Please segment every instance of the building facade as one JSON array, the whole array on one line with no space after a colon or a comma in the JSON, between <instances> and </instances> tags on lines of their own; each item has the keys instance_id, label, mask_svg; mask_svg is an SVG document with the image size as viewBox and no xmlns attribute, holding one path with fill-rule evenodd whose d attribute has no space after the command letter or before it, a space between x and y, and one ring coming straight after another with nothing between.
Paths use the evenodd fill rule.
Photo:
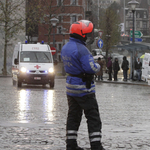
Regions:
<instances>
[{"instance_id":1,"label":"building facade","mask_svg":"<svg viewBox=\"0 0 150 150\"><path fill-rule=\"evenodd\" d=\"M135 14L135 30L140 31L144 34L142 35L149 35L149 17L148 13L149 14L147 9L143 8L137 8ZM125 11L125 33L128 35L130 35L130 31L132 30L133 26L133 14L131 10L127 9Z\"/></svg>"},{"instance_id":2,"label":"building facade","mask_svg":"<svg viewBox=\"0 0 150 150\"><path fill-rule=\"evenodd\" d=\"M91 8L92 4L92 0L51 0L51 3L49 3L51 10L51 12L45 10L44 15L45 17L46 15L49 19L50 20L52 18L57 18L58 20L58 22L55 27L52 27L52 26L51 22L46 23L48 22L42 21L38 26L38 42L44 41L46 44L49 41L50 46L56 48L56 56L60 61L60 54L62 47L69 39L69 30L70 26L72 23L82 19L88 19L92 21L91 15L92 13Z\"/></svg>"},{"instance_id":3,"label":"building facade","mask_svg":"<svg viewBox=\"0 0 150 150\"><path fill-rule=\"evenodd\" d=\"M134 25L135 30L140 31L142 32L144 36L150 35L149 34L150 25L149 22L150 18L149 11L150 10L149 7L148 0L143 1L139 0L136 0L139 2L139 6L137 7L135 12L134 15L135 21L134 19L135 24L134 22L135 27ZM129 9L128 2L132 0L124 0L124 3L122 3L122 8L123 8L120 14L121 14L121 21L123 24L124 28L123 33L125 33L125 35L130 35L130 31L132 30L133 26L133 14L131 10Z\"/></svg>"}]
</instances>

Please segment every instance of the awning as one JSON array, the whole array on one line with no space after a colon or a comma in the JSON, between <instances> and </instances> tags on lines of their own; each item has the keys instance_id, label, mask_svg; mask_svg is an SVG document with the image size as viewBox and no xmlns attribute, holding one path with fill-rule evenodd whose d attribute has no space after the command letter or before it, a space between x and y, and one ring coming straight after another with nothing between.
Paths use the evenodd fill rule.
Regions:
<instances>
[{"instance_id":1,"label":"awning","mask_svg":"<svg viewBox=\"0 0 150 150\"><path fill-rule=\"evenodd\" d=\"M141 43L142 44L138 43L128 43L130 44L122 45L117 45L118 50L126 50L131 51L136 50L137 51L150 50L150 44L146 43L148 44L144 43L145 44Z\"/></svg>"}]
</instances>

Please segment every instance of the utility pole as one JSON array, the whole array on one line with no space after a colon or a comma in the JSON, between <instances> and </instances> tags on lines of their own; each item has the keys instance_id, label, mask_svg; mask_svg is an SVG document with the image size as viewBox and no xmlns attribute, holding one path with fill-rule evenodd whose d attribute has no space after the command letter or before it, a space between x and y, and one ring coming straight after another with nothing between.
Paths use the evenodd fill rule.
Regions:
<instances>
[{"instance_id":1,"label":"utility pole","mask_svg":"<svg viewBox=\"0 0 150 150\"><path fill-rule=\"evenodd\" d=\"M126 19L125 16L126 18L125 9L125 0L124 1L124 34L126 34Z\"/></svg>"},{"instance_id":2,"label":"utility pole","mask_svg":"<svg viewBox=\"0 0 150 150\"><path fill-rule=\"evenodd\" d=\"M100 3L99 5L100 1L98 0L98 21L99 19L99 11ZM98 23L98 29L99 27L99 21Z\"/></svg>"}]
</instances>

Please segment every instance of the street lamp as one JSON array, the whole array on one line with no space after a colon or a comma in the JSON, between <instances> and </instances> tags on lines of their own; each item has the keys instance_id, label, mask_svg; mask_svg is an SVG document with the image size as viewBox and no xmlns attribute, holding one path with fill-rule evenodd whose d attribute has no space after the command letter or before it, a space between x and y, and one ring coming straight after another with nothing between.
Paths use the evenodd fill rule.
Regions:
<instances>
[{"instance_id":1,"label":"street lamp","mask_svg":"<svg viewBox=\"0 0 150 150\"><path fill-rule=\"evenodd\" d=\"M134 17L134 16L136 8L139 4L140 3L135 0L131 0L133 1L128 2L128 6L129 5L131 10L133 14L133 23L132 36L132 42L134 45L135 41L135 25L133 24L135 24L134 20L135 22ZM134 60L135 54L134 49L133 51L133 57L132 62L133 60L132 65L133 63L132 74L132 80L134 80L134 72L135 64L134 66L135 62L135 58Z\"/></svg>"},{"instance_id":2,"label":"street lamp","mask_svg":"<svg viewBox=\"0 0 150 150\"><path fill-rule=\"evenodd\" d=\"M51 22L53 26L53 47L55 47L55 27L59 20L58 19L54 17L55 18L50 19Z\"/></svg>"},{"instance_id":3,"label":"street lamp","mask_svg":"<svg viewBox=\"0 0 150 150\"><path fill-rule=\"evenodd\" d=\"M132 9L133 17L133 30L132 37L133 35L132 39L132 43L136 42L135 41L135 37L134 30L135 32L134 23L135 25L134 20L134 16L136 8L139 4L140 3L135 0L131 0L133 1L128 2L128 6L129 4L131 11Z\"/></svg>"}]
</instances>

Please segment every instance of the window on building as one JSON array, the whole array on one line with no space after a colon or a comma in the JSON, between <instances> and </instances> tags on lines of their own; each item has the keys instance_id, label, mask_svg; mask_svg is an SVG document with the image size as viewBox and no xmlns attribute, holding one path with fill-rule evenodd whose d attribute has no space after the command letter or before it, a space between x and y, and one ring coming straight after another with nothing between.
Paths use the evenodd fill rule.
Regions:
<instances>
[{"instance_id":1,"label":"window on building","mask_svg":"<svg viewBox=\"0 0 150 150\"><path fill-rule=\"evenodd\" d=\"M136 26L138 28L140 28L140 21L137 21Z\"/></svg>"},{"instance_id":2,"label":"window on building","mask_svg":"<svg viewBox=\"0 0 150 150\"><path fill-rule=\"evenodd\" d=\"M72 23L76 22L77 21L77 17L75 16L76 15L72 16Z\"/></svg>"},{"instance_id":3,"label":"window on building","mask_svg":"<svg viewBox=\"0 0 150 150\"><path fill-rule=\"evenodd\" d=\"M148 18L146 16L146 12L144 12L144 18Z\"/></svg>"},{"instance_id":4,"label":"window on building","mask_svg":"<svg viewBox=\"0 0 150 150\"><path fill-rule=\"evenodd\" d=\"M129 26L128 21L127 20L125 24L128 29Z\"/></svg>"},{"instance_id":5,"label":"window on building","mask_svg":"<svg viewBox=\"0 0 150 150\"><path fill-rule=\"evenodd\" d=\"M129 21L129 26L130 28L133 27L133 22L131 21Z\"/></svg>"},{"instance_id":6,"label":"window on building","mask_svg":"<svg viewBox=\"0 0 150 150\"><path fill-rule=\"evenodd\" d=\"M129 14L130 19L131 18L133 18L133 13L131 11Z\"/></svg>"},{"instance_id":7,"label":"window on building","mask_svg":"<svg viewBox=\"0 0 150 150\"><path fill-rule=\"evenodd\" d=\"M60 27L58 27L58 34L61 34L62 28Z\"/></svg>"},{"instance_id":8,"label":"window on building","mask_svg":"<svg viewBox=\"0 0 150 150\"><path fill-rule=\"evenodd\" d=\"M62 6L63 4L63 0L58 0L58 6Z\"/></svg>"},{"instance_id":9,"label":"window on building","mask_svg":"<svg viewBox=\"0 0 150 150\"><path fill-rule=\"evenodd\" d=\"M62 21L62 16L58 16L59 23L63 22Z\"/></svg>"},{"instance_id":10,"label":"window on building","mask_svg":"<svg viewBox=\"0 0 150 150\"><path fill-rule=\"evenodd\" d=\"M147 27L147 23L145 22L143 22L143 28L146 29Z\"/></svg>"},{"instance_id":11,"label":"window on building","mask_svg":"<svg viewBox=\"0 0 150 150\"><path fill-rule=\"evenodd\" d=\"M71 5L77 5L77 0L71 0Z\"/></svg>"},{"instance_id":12,"label":"window on building","mask_svg":"<svg viewBox=\"0 0 150 150\"><path fill-rule=\"evenodd\" d=\"M62 45L60 44L58 44L59 51L61 51Z\"/></svg>"},{"instance_id":13,"label":"window on building","mask_svg":"<svg viewBox=\"0 0 150 150\"><path fill-rule=\"evenodd\" d=\"M138 18L140 18L140 14L138 12L137 17Z\"/></svg>"}]
</instances>

